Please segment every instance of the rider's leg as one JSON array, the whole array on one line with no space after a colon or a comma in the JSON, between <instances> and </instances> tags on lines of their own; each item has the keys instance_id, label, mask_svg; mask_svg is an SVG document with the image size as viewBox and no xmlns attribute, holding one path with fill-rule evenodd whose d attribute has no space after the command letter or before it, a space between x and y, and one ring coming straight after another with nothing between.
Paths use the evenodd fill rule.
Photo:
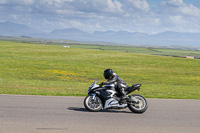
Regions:
<instances>
[{"instance_id":1,"label":"rider's leg","mask_svg":"<svg viewBox=\"0 0 200 133\"><path fill-rule=\"evenodd\" d=\"M124 88L120 88L121 99L120 99L119 103L121 104L128 99L128 97L124 90Z\"/></svg>"}]
</instances>

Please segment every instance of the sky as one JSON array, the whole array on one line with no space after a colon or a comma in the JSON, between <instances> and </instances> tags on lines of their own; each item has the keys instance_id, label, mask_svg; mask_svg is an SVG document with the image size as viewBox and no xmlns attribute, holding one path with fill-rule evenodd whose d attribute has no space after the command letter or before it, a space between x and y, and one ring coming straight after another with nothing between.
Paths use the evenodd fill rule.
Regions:
<instances>
[{"instance_id":1,"label":"sky","mask_svg":"<svg viewBox=\"0 0 200 133\"><path fill-rule=\"evenodd\" d=\"M200 0L0 0L0 22L8 21L20 24L24 24L34 29L42 31L49 32L55 29L75 28L91 33L95 31L106 31L108 30L121 31L123 30L131 32L141 32L149 34L154 34L167 31L184 32L191 32L193 33L200 32Z\"/></svg>"}]
</instances>

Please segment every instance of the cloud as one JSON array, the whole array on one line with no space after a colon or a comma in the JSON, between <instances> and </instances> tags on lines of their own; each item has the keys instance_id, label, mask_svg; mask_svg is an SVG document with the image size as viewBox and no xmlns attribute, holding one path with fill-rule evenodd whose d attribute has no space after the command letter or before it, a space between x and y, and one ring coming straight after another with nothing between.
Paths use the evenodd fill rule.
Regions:
<instances>
[{"instance_id":1,"label":"cloud","mask_svg":"<svg viewBox=\"0 0 200 133\"><path fill-rule=\"evenodd\" d=\"M25 5L30 5L34 3L34 0L1 0L0 3L0 5L4 5L13 6L19 6L22 5L20 6Z\"/></svg>"},{"instance_id":2,"label":"cloud","mask_svg":"<svg viewBox=\"0 0 200 133\"><path fill-rule=\"evenodd\" d=\"M185 32L190 31L195 32L200 30L200 6L196 6L191 4L184 3L184 0L174 0L162 1L158 7L152 9L149 4L146 0L125 0L121 1L117 0L0 0L0 15L1 21L10 21L18 23L25 24L31 27L38 29L42 29L45 31L50 31L56 28L69 28L71 27L78 28L85 31L92 32L96 30L125 30L134 32L138 32L155 33L164 31L168 30L175 31L181 31Z\"/></svg>"},{"instance_id":3,"label":"cloud","mask_svg":"<svg viewBox=\"0 0 200 133\"><path fill-rule=\"evenodd\" d=\"M191 16L200 17L200 9L191 4L187 4L182 1L184 0L170 0L166 2L162 2L161 6L163 7L160 9L164 9L164 12L170 14L186 15Z\"/></svg>"},{"instance_id":4,"label":"cloud","mask_svg":"<svg viewBox=\"0 0 200 133\"><path fill-rule=\"evenodd\" d=\"M168 30L170 30L182 32L198 32L199 29L200 31L200 8L197 7L191 4L184 3L183 0L168 0L170 1L165 1L161 2L161 7L158 13L159 17L161 18L162 24L163 29Z\"/></svg>"},{"instance_id":5,"label":"cloud","mask_svg":"<svg viewBox=\"0 0 200 133\"><path fill-rule=\"evenodd\" d=\"M96 0L35 0L34 5L35 8L40 10L42 12L50 12L50 13L54 12L59 14L59 13L63 14L67 12L76 13L78 13L79 15L80 12L85 13L105 13L111 13L113 14L122 12L121 5L122 7L122 4L116 0L100 0L102 1Z\"/></svg>"},{"instance_id":6,"label":"cloud","mask_svg":"<svg viewBox=\"0 0 200 133\"><path fill-rule=\"evenodd\" d=\"M73 4L71 4L74 8L82 12L87 12L92 13L90 12L101 13L121 13L122 11L121 6L122 8L122 4L116 0L112 1L113 0L100 0L102 1L96 0L78 0L78 7L77 5L77 1L73 1Z\"/></svg>"},{"instance_id":7,"label":"cloud","mask_svg":"<svg viewBox=\"0 0 200 133\"><path fill-rule=\"evenodd\" d=\"M173 5L177 5L177 6L185 4L183 2L183 0L170 0L167 2L165 2Z\"/></svg>"},{"instance_id":8,"label":"cloud","mask_svg":"<svg viewBox=\"0 0 200 133\"><path fill-rule=\"evenodd\" d=\"M126 10L127 7L132 9L133 10L140 10L146 12L150 11L150 9L149 5L146 0L126 0L124 1L125 5L124 5Z\"/></svg>"}]
</instances>

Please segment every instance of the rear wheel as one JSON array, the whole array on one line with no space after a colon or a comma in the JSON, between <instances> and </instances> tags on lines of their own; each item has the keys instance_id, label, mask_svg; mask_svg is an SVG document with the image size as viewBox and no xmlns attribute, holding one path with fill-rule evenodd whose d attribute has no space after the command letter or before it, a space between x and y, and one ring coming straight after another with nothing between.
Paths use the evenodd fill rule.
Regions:
<instances>
[{"instance_id":1,"label":"rear wheel","mask_svg":"<svg viewBox=\"0 0 200 133\"><path fill-rule=\"evenodd\" d=\"M92 112L96 112L100 111L103 107L103 105L101 99L97 96L87 96L84 101L84 105L87 110Z\"/></svg>"},{"instance_id":2,"label":"rear wheel","mask_svg":"<svg viewBox=\"0 0 200 133\"><path fill-rule=\"evenodd\" d=\"M128 107L132 112L137 113L144 113L147 109L148 107L146 99L142 96L140 95L134 94L130 96L131 100L132 102L133 100L133 103L128 105Z\"/></svg>"}]
</instances>

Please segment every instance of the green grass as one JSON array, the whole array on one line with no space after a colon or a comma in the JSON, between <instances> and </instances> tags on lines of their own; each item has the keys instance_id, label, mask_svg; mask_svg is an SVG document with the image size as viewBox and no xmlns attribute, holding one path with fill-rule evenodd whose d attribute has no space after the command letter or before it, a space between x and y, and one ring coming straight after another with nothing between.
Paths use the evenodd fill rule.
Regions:
<instances>
[{"instance_id":1,"label":"green grass","mask_svg":"<svg viewBox=\"0 0 200 133\"><path fill-rule=\"evenodd\" d=\"M142 47L134 47L118 46L108 46L92 45L80 45L76 44L78 45L70 45L71 47L76 48L92 49L103 50L115 51L131 53L149 54L152 55L162 55L166 56L164 55L173 56L190 56L199 57L200 59L200 51L196 50L188 50L174 49L170 49L158 48ZM53 44L56 45L62 45L60 44Z\"/></svg>"},{"instance_id":2,"label":"green grass","mask_svg":"<svg viewBox=\"0 0 200 133\"><path fill-rule=\"evenodd\" d=\"M0 94L12 94L35 95L45 95L76 96L82 96L86 95L88 88L93 80L97 79L101 82L104 81L103 76L103 71L108 68L111 68L130 85L134 83L142 83L141 91L138 93L150 98L157 98L200 99L200 73L199 68L200 64L200 60L170 57L121 52L102 50L94 49L72 48L66 48L55 46L11 42L5 41L0 41Z\"/></svg>"}]
</instances>

